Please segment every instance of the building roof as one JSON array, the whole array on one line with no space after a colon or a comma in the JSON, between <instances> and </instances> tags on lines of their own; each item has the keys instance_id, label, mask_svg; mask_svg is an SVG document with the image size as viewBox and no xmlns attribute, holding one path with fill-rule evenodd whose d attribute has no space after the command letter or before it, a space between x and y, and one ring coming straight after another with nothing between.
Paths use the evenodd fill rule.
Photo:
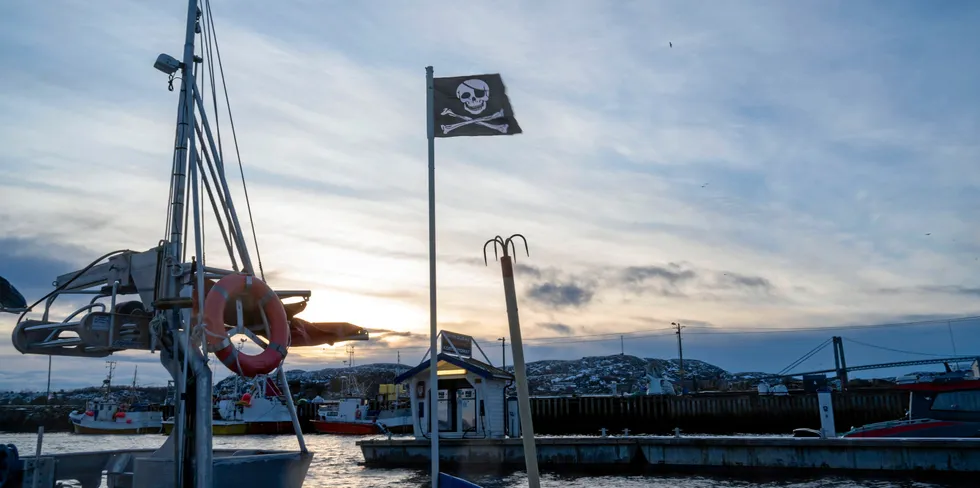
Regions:
<instances>
[{"instance_id":1,"label":"building roof","mask_svg":"<svg viewBox=\"0 0 980 488\"><path fill-rule=\"evenodd\" d=\"M450 364L487 379L495 378L505 380L513 380L514 376L510 373L472 358L460 357L444 353L439 353L437 357L437 361L443 361ZM426 360L415 367L399 375L395 379L395 383L401 383L408 379L428 370L430 366L430 361Z\"/></svg>"}]
</instances>

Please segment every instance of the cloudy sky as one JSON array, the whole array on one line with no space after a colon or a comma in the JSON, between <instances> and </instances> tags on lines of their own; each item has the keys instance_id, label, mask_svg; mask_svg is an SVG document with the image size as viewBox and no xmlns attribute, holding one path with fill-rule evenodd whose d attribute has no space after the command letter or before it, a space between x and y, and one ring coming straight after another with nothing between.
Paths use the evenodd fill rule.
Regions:
<instances>
[{"instance_id":1,"label":"cloudy sky","mask_svg":"<svg viewBox=\"0 0 980 488\"><path fill-rule=\"evenodd\" d=\"M980 5L967 1L863 3L843 2L749 2L729 3L556 1L536 2L275 2L214 0L213 11L264 268L274 288L313 290L306 320L341 321L392 331L356 345L356 362L417 362L425 351L428 327L427 218L424 66L433 65L437 77L500 72L524 134L510 137L441 139L436 142L440 328L475 335L495 362L507 327L499 267L483 265L482 243L497 234L523 233L531 255L519 257L519 298L529 360L625 352L646 357L677 357L671 321L685 323L684 354L733 370L777 371L835 334L859 341L848 344L849 365L980 351L979 320L945 320L980 315L980 231L974 222L980 205L980 108L975 88L980 85ZM185 9L181 2L5 1L0 8L0 196L0 272L33 301L50 289L50 280L113 249L146 250L163 237L177 98L152 63L161 51L181 57ZM9 343L15 317L0 317L0 390L43 385L47 358L19 355ZM105 372L100 359L54 359L55 388L97 383ZM342 365L344 346L291 350L288 366L307 369ZM166 375L149 353L117 355L123 372L140 361L142 382L162 384ZM829 347L804 365L809 370L833 365ZM229 177L243 209L238 168ZM221 241L209 239L209 255L218 256ZM906 324L857 329L843 325Z\"/></svg>"}]
</instances>

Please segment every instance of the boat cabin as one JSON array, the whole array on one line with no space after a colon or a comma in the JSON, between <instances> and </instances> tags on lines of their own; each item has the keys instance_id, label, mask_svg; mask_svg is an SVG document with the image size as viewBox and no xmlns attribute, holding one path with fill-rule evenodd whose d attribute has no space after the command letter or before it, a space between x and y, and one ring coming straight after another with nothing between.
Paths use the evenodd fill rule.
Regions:
<instances>
[{"instance_id":1,"label":"boat cabin","mask_svg":"<svg viewBox=\"0 0 980 488\"><path fill-rule=\"evenodd\" d=\"M443 350L437 357L437 368L438 384L435 389L439 421L439 438L459 438L505 438L505 388L515 380L512 374L459 352L469 350L461 347L449 348L444 345ZM427 357L421 364L397 377L395 383L407 384L411 400L411 412L413 423L413 432L416 438L426 438L430 437L427 402L429 397L430 361Z\"/></svg>"},{"instance_id":2,"label":"boat cabin","mask_svg":"<svg viewBox=\"0 0 980 488\"><path fill-rule=\"evenodd\" d=\"M897 388L910 391L910 398L908 418L913 419L927 418L948 421L980 421L980 380L974 379L951 379L944 381L925 382L901 385Z\"/></svg>"},{"instance_id":3,"label":"boat cabin","mask_svg":"<svg viewBox=\"0 0 980 488\"><path fill-rule=\"evenodd\" d=\"M366 420L369 418L367 401L362 399L352 398L347 398L340 400L325 400L318 409L317 413L319 420L330 422L346 422Z\"/></svg>"}]
</instances>

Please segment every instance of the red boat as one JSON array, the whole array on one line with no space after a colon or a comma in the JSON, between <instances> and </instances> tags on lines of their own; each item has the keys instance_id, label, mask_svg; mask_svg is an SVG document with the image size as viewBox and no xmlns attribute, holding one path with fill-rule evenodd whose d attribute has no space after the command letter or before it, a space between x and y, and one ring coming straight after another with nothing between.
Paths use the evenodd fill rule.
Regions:
<instances>
[{"instance_id":1,"label":"red boat","mask_svg":"<svg viewBox=\"0 0 980 488\"><path fill-rule=\"evenodd\" d=\"M357 398L346 398L341 400L327 400L318 410L318 419L311 421L311 425L317 432L330 434L349 435L368 435L377 434L381 432L375 421L368 418L368 406L365 400Z\"/></svg>"},{"instance_id":2,"label":"red boat","mask_svg":"<svg viewBox=\"0 0 980 488\"><path fill-rule=\"evenodd\" d=\"M980 437L980 382L976 379L954 378L948 379L944 378L928 382L900 385L898 388L910 391L909 415L904 419L875 423L856 428L844 434L843 437L893 437L916 438L969 438Z\"/></svg>"}]
</instances>

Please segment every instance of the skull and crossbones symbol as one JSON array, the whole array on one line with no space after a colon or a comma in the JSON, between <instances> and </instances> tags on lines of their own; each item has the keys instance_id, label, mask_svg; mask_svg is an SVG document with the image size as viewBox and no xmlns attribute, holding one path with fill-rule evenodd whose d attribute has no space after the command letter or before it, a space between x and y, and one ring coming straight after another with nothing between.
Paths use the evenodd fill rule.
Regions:
<instances>
[{"instance_id":1,"label":"skull and crossbones symbol","mask_svg":"<svg viewBox=\"0 0 980 488\"><path fill-rule=\"evenodd\" d=\"M456 95L465 110L474 115L478 115L486 109L490 94L489 86L483 80L471 79L463 82L457 87ZM454 113L451 109L445 108L440 114L463 120L455 124L445 124L441 125L444 135L460 127L477 124L506 134L509 124L492 124L487 121L503 118L505 114L503 109L499 110L492 115L476 118Z\"/></svg>"}]
</instances>

